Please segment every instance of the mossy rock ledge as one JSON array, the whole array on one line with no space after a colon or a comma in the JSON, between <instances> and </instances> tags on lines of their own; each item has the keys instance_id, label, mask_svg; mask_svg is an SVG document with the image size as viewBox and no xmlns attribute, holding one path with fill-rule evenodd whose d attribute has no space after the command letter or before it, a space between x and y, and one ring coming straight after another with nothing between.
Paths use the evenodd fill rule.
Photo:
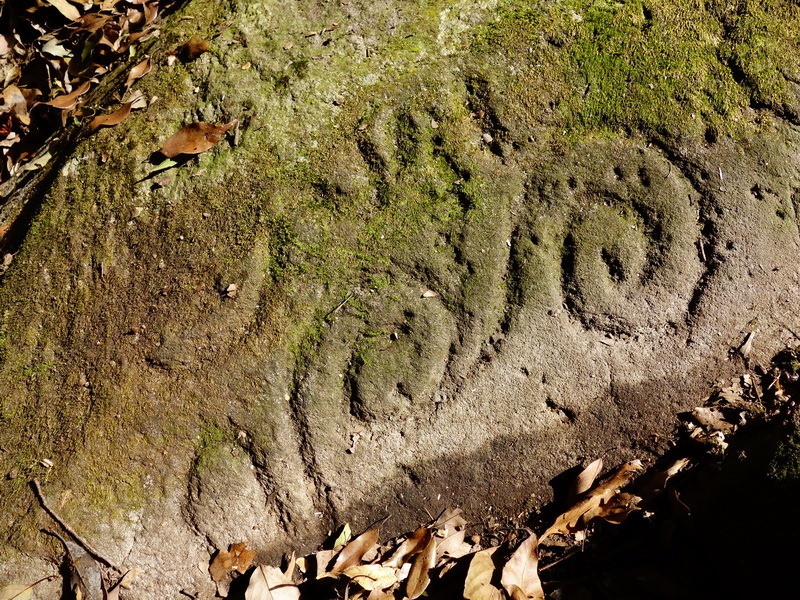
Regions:
<instances>
[{"instance_id":1,"label":"mossy rock ledge","mask_svg":"<svg viewBox=\"0 0 800 600\"><path fill-rule=\"evenodd\" d=\"M39 529L52 526L26 482L38 477L49 501L76 530L117 563L144 570L135 583L136 598L213 597L208 551L245 540L266 560L315 546L332 526L349 520L355 530L389 514L384 534L398 533L448 506L463 506L469 515L513 516L550 500L549 479L580 462L603 454L607 464L658 455L681 413L743 367L728 354L755 330L752 360L765 362L799 333L800 77L800 5L786 0L704 2L448 0L244 1L191 0L167 20L152 53L155 67L137 86L156 102L121 125L87 137L55 164L58 170L0 289L0 585L52 574L61 549ZM195 159L150 178L150 154L185 123L235 120L240 130ZM211 50L192 63L167 66L164 53L193 36L210 40Z\"/></svg>"}]
</instances>

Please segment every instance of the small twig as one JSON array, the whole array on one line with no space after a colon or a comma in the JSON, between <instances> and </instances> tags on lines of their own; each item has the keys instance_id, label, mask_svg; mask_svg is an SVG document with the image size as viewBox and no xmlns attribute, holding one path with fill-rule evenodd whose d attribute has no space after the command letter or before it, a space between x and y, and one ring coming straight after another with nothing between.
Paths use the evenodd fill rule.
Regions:
<instances>
[{"instance_id":1,"label":"small twig","mask_svg":"<svg viewBox=\"0 0 800 600\"><path fill-rule=\"evenodd\" d=\"M105 557L95 549L75 531L47 504L38 479L34 478L30 483L33 490L42 507L54 521L60 525L71 537L93 557L107 566L114 569L119 573L123 573L123 569Z\"/></svg>"},{"instance_id":2,"label":"small twig","mask_svg":"<svg viewBox=\"0 0 800 600\"><path fill-rule=\"evenodd\" d=\"M574 546L566 552L566 554L561 557L553 562L543 566L539 567L539 573L547 570L574 556L579 553L583 550L582 546Z\"/></svg>"},{"instance_id":3,"label":"small twig","mask_svg":"<svg viewBox=\"0 0 800 600\"><path fill-rule=\"evenodd\" d=\"M330 311L323 317L323 321L328 319L331 316L340 310L353 296L353 292L351 290L345 297L335 308Z\"/></svg>"}]
</instances>

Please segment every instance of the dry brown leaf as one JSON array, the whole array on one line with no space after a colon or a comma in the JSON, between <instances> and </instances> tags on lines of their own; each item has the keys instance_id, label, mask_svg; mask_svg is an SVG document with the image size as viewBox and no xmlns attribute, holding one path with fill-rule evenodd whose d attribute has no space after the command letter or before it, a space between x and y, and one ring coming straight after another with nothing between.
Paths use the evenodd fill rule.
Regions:
<instances>
[{"instance_id":1,"label":"dry brown leaf","mask_svg":"<svg viewBox=\"0 0 800 600\"><path fill-rule=\"evenodd\" d=\"M152 67L151 63L151 59L148 55L145 59L131 69L125 84L125 88L130 88L134 82L150 72Z\"/></svg>"},{"instance_id":2,"label":"dry brown leaf","mask_svg":"<svg viewBox=\"0 0 800 600\"><path fill-rule=\"evenodd\" d=\"M503 568L501 579L501 584L514 599L518 597L525 599L544 600L544 593L538 573L538 541L535 535L531 534L516 550Z\"/></svg>"},{"instance_id":3,"label":"dry brown leaf","mask_svg":"<svg viewBox=\"0 0 800 600\"><path fill-rule=\"evenodd\" d=\"M216 125L205 122L195 123L185 126L165 141L159 151L167 158L173 158L182 154L199 154L208 150L220 141L225 133L234 126L235 121L224 125Z\"/></svg>"},{"instance_id":4,"label":"dry brown leaf","mask_svg":"<svg viewBox=\"0 0 800 600\"><path fill-rule=\"evenodd\" d=\"M3 108L13 113L22 124L26 126L30 124L30 118L27 111L28 104L24 94L17 86L12 84L8 86L3 90L2 95L4 106Z\"/></svg>"},{"instance_id":5,"label":"dry brown leaf","mask_svg":"<svg viewBox=\"0 0 800 600\"><path fill-rule=\"evenodd\" d=\"M569 534L582 527L578 524L586 513L594 510L599 506L607 501L632 479L635 473L640 470L642 465L638 459L622 465L613 476L590 491L570 509L558 517L553 525L545 531L539 539L539 544L551 534Z\"/></svg>"},{"instance_id":6,"label":"dry brown leaf","mask_svg":"<svg viewBox=\"0 0 800 600\"><path fill-rule=\"evenodd\" d=\"M625 520L630 513L638 509L638 504L642 499L638 496L627 493L617 493L606 502L587 512L583 517L583 522L587 524L593 520L599 518L613 524L618 524Z\"/></svg>"},{"instance_id":7,"label":"dry brown leaf","mask_svg":"<svg viewBox=\"0 0 800 600\"><path fill-rule=\"evenodd\" d=\"M569 496L570 500L572 500L590 489L598 475L602 472L603 464L602 458L598 458L587 466L577 477L570 489Z\"/></svg>"},{"instance_id":8,"label":"dry brown leaf","mask_svg":"<svg viewBox=\"0 0 800 600\"><path fill-rule=\"evenodd\" d=\"M338 555L335 562L330 571L331 574L340 573L349 567L359 564L365 554L372 550L378 541L379 529L371 529L361 534L345 546Z\"/></svg>"},{"instance_id":9,"label":"dry brown leaf","mask_svg":"<svg viewBox=\"0 0 800 600\"><path fill-rule=\"evenodd\" d=\"M247 549L246 543L235 543L230 545L228 551L219 551L213 560L209 568L212 579L216 582L222 581L231 573L235 570L243 574L248 570L255 558L255 552Z\"/></svg>"},{"instance_id":10,"label":"dry brown leaf","mask_svg":"<svg viewBox=\"0 0 800 600\"><path fill-rule=\"evenodd\" d=\"M210 43L206 40L201 40L196 37L192 37L190 40L169 53L178 57L183 62L190 62L195 60L210 49Z\"/></svg>"},{"instance_id":11,"label":"dry brown leaf","mask_svg":"<svg viewBox=\"0 0 800 600\"><path fill-rule=\"evenodd\" d=\"M71 93L58 96L49 101L40 103L42 104L65 110L70 110L76 106L79 97L89 91L91 83L88 80L80 86L72 91Z\"/></svg>"},{"instance_id":12,"label":"dry brown leaf","mask_svg":"<svg viewBox=\"0 0 800 600\"><path fill-rule=\"evenodd\" d=\"M299 588L277 567L259 565L253 572L250 577L247 589L245 593L245 600L299 600L300 596Z\"/></svg>"},{"instance_id":13,"label":"dry brown leaf","mask_svg":"<svg viewBox=\"0 0 800 600\"><path fill-rule=\"evenodd\" d=\"M478 552L472 558L466 575L463 595L466 600L502 600L502 591L490 583L495 573L495 565L493 557L498 548L494 547Z\"/></svg>"},{"instance_id":14,"label":"dry brown leaf","mask_svg":"<svg viewBox=\"0 0 800 600\"><path fill-rule=\"evenodd\" d=\"M429 571L435 566L436 554L436 538L431 535L424 549L415 556L406 583L406 595L409 600L413 600L422 595L430 583Z\"/></svg>"},{"instance_id":15,"label":"dry brown leaf","mask_svg":"<svg viewBox=\"0 0 800 600\"><path fill-rule=\"evenodd\" d=\"M432 534L430 528L424 527L416 530L402 543L387 561L383 562L383 565L393 567L399 567L405 562L407 558L421 551L426 548L430 540Z\"/></svg>"},{"instance_id":16,"label":"dry brown leaf","mask_svg":"<svg viewBox=\"0 0 800 600\"><path fill-rule=\"evenodd\" d=\"M129 102L124 104L123 104L121 108L114 112L106 115L100 115L96 117L89 123L89 128L92 132L102 127L109 127L118 125L126 119L130 114L133 102Z\"/></svg>"},{"instance_id":17,"label":"dry brown leaf","mask_svg":"<svg viewBox=\"0 0 800 600\"><path fill-rule=\"evenodd\" d=\"M341 574L350 579L362 588L368 591L379 590L384 590L394 585L398 581L395 568L376 564L370 564L368 565L355 565L344 570Z\"/></svg>"},{"instance_id":18,"label":"dry brown leaf","mask_svg":"<svg viewBox=\"0 0 800 600\"><path fill-rule=\"evenodd\" d=\"M639 493L645 501L649 501L657 495L664 491L667 481L679 472L689 464L689 458L682 458L673 462L666 468L654 474L646 483L644 487L640 489Z\"/></svg>"},{"instance_id":19,"label":"dry brown leaf","mask_svg":"<svg viewBox=\"0 0 800 600\"><path fill-rule=\"evenodd\" d=\"M712 407L697 407L692 410L692 416L699 424L705 428L707 432L711 432L718 431L727 432L734 429L735 424L728 422L723 413L717 409Z\"/></svg>"}]
</instances>

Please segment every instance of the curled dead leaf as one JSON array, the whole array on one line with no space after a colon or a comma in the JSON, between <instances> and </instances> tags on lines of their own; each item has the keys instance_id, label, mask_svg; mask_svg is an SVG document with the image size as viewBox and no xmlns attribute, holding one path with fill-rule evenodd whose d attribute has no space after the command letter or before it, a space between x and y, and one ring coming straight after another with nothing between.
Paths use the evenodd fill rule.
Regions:
<instances>
[{"instance_id":1,"label":"curled dead leaf","mask_svg":"<svg viewBox=\"0 0 800 600\"><path fill-rule=\"evenodd\" d=\"M195 60L205 53L209 51L210 45L207 40L202 40L196 37L192 37L188 41L169 53L168 54L176 56L183 62L190 62Z\"/></svg>"},{"instance_id":2,"label":"curled dead leaf","mask_svg":"<svg viewBox=\"0 0 800 600\"><path fill-rule=\"evenodd\" d=\"M42 104L65 110L72 110L77 104L78 98L89 91L91 83L88 80L68 94L58 96L49 101L40 103Z\"/></svg>"},{"instance_id":3,"label":"curled dead leaf","mask_svg":"<svg viewBox=\"0 0 800 600\"><path fill-rule=\"evenodd\" d=\"M133 83L150 72L152 67L151 59L148 55L144 60L132 68L125 82L125 88L130 88Z\"/></svg>"},{"instance_id":4,"label":"curled dead leaf","mask_svg":"<svg viewBox=\"0 0 800 600\"><path fill-rule=\"evenodd\" d=\"M426 548L431 538L431 529L424 527L416 530L405 540L401 544L388 560L383 563L386 566L395 567L399 567L411 556L421 551Z\"/></svg>"},{"instance_id":5,"label":"curled dead leaf","mask_svg":"<svg viewBox=\"0 0 800 600\"><path fill-rule=\"evenodd\" d=\"M126 119L130 114L132 107L132 101L127 103L123 104L121 108L114 112L106 115L101 115L96 117L89 123L89 128L92 132L102 127L109 127L118 125Z\"/></svg>"},{"instance_id":6,"label":"curled dead leaf","mask_svg":"<svg viewBox=\"0 0 800 600\"><path fill-rule=\"evenodd\" d=\"M406 594L409 600L413 600L421 596L427 588L430 583L430 578L429 571L435 566L436 556L436 539L432 536L430 536L426 545L422 551L415 555L406 583Z\"/></svg>"},{"instance_id":7,"label":"curled dead leaf","mask_svg":"<svg viewBox=\"0 0 800 600\"><path fill-rule=\"evenodd\" d=\"M540 544L548 537L553 534L560 534L567 535L585 527L584 515L592 515L597 508L608 501L624 486L633 478L634 474L642 468L642 464L638 459L624 464L607 480L586 493L575 505L556 519L555 523L544 532L539 539Z\"/></svg>"},{"instance_id":8,"label":"curled dead leaf","mask_svg":"<svg viewBox=\"0 0 800 600\"><path fill-rule=\"evenodd\" d=\"M591 488L598 475L602 472L603 464L602 458L598 458L587 466L583 470L578 476L571 487L569 495L570 499L573 499L587 491Z\"/></svg>"},{"instance_id":9,"label":"curled dead leaf","mask_svg":"<svg viewBox=\"0 0 800 600\"><path fill-rule=\"evenodd\" d=\"M370 529L354 539L345 546L338 555L334 564L330 570L330 574L337 574L352 566L359 564L365 554L372 550L378 541L379 533L379 529Z\"/></svg>"},{"instance_id":10,"label":"curled dead leaf","mask_svg":"<svg viewBox=\"0 0 800 600\"><path fill-rule=\"evenodd\" d=\"M199 154L207 151L219 142L225 133L235 125L236 121L223 125L216 125L205 122L194 123L185 126L165 141L159 151L167 158L173 158L182 154Z\"/></svg>"}]
</instances>

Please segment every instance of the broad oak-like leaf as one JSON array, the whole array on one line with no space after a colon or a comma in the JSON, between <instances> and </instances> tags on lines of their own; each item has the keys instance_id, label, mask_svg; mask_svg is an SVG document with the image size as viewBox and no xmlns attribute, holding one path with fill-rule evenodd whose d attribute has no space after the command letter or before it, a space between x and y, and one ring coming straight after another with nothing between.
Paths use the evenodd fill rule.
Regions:
<instances>
[{"instance_id":1,"label":"broad oak-like leaf","mask_svg":"<svg viewBox=\"0 0 800 600\"><path fill-rule=\"evenodd\" d=\"M519 547L504 566L501 577L501 584L513 598L520 596L520 591L523 599L544 600L545 596L538 573L538 541L535 535L531 534Z\"/></svg>"},{"instance_id":2,"label":"broad oak-like leaf","mask_svg":"<svg viewBox=\"0 0 800 600\"><path fill-rule=\"evenodd\" d=\"M300 596L299 588L279 568L270 566L260 565L254 569L250 577L248 586L245 595L245 600L299 600Z\"/></svg>"},{"instance_id":3,"label":"broad oak-like leaf","mask_svg":"<svg viewBox=\"0 0 800 600\"><path fill-rule=\"evenodd\" d=\"M467 600L502 600L503 596L501 590L491 584L496 568L493 558L493 556L499 548L495 547L477 552L471 559L465 580L463 596Z\"/></svg>"},{"instance_id":4,"label":"broad oak-like leaf","mask_svg":"<svg viewBox=\"0 0 800 600\"><path fill-rule=\"evenodd\" d=\"M183 127L164 142L159 152L167 158L173 158L182 154L200 154L210 149L220 141L226 132L235 125L236 121L223 125L217 125L205 122L194 123Z\"/></svg>"}]
</instances>

